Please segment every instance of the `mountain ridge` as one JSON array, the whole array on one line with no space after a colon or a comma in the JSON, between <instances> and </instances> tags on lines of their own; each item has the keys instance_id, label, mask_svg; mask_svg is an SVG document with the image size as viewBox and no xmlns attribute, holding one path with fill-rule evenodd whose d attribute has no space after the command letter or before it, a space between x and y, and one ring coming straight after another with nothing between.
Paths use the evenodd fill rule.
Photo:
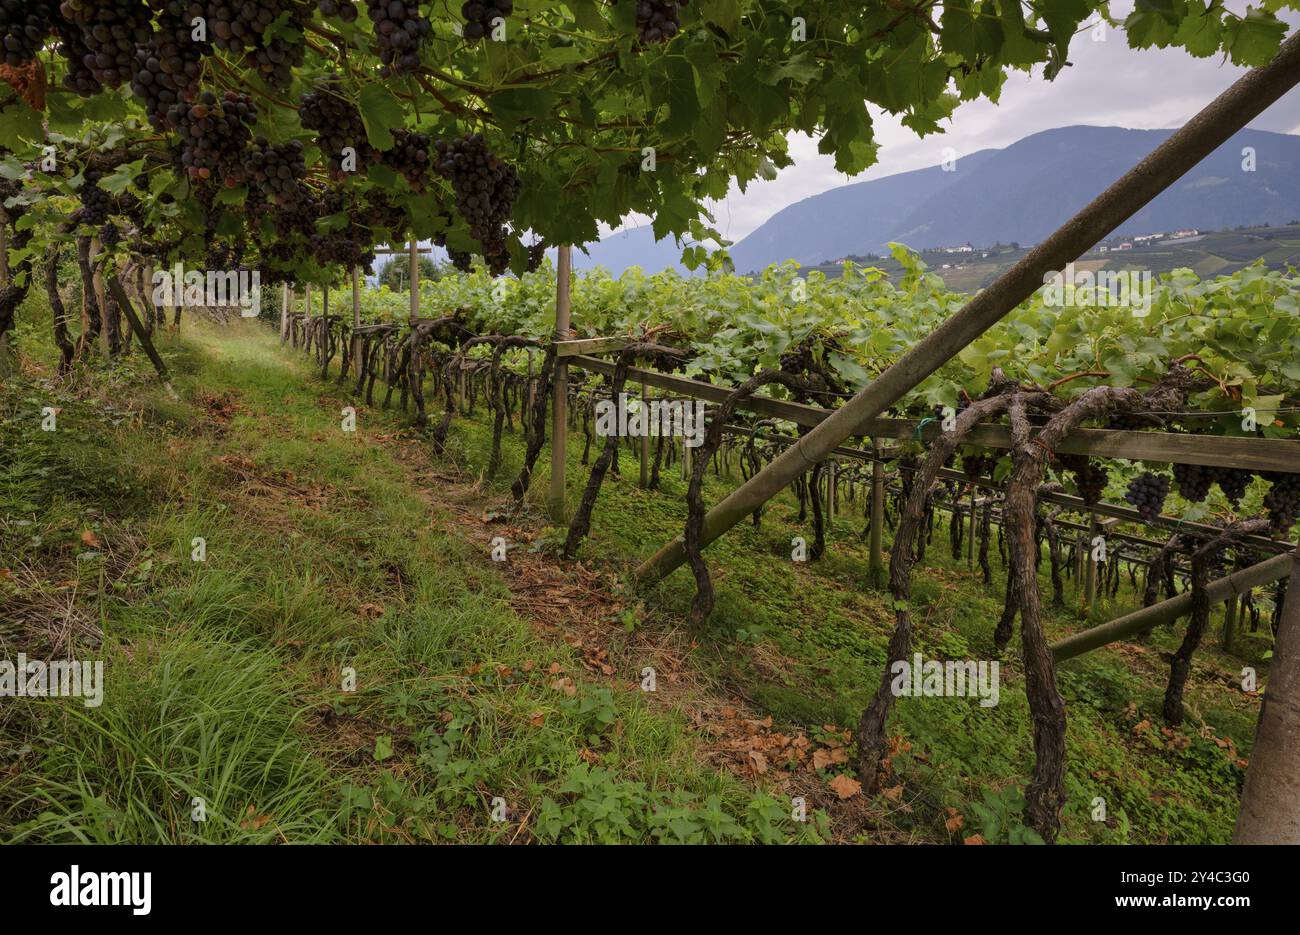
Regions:
<instances>
[{"instance_id":1,"label":"mountain ridge","mask_svg":"<svg viewBox=\"0 0 1300 935\"><path fill-rule=\"evenodd\" d=\"M730 248L736 270L749 273L789 258L809 266L845 256L883 252L888 242L897 241L918 249L959 244L1033 243L1044 238L1176 131L1076 125L1040 131L1000 149L984 149L958 158L951 172L933 166L837 187L786 206ZM1242 225L1283 224L1300 217L1300 136L1246 129L1234 136L1117 229L1116 235L1133 236L1184 228L1214 230ZM655 242L649 226L618 232L574 255L579 269L602 265L616 273L636 264L651 272L669 266L680 269L680 248L670 240ZM1253 155L1253 171L1248 171L1247 147Z\"/></svg>"}]
</instances>

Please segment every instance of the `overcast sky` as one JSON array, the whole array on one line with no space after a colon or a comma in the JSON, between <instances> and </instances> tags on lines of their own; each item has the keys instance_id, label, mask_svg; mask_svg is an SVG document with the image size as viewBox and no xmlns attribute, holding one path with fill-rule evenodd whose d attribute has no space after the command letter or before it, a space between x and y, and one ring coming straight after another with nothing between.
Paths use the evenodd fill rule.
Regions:
<instances>
[{"instance_id":1,"label":"overcast sky","mask_svg":"<svg viewBox=\"0 0 1300 935\"><path fill-rule=\"evenodd\" d=\"M772 181L752 183L745 194L736 189L714 211L721 233L737 242L785 206L846 183L868 180L941 163L945 147L952 147L958 156L988 148L1001 148L1033 133L1069 125L1119 126L1138 130L1179 127L1245 71L1220 57L1197 59L1178 49L1129 49L1124 33L1106 27L1104 41L1095 41L1088 31L1076 36L1069 52L1072 65L1051 82L1044 81L1038 68L1032 76L1014 71L1007 80L998 105L983 99L961 105L943 133L920 139L891 115L872 110L880 150L878 164L854 178L835 171L833 157L818 154L816 140L799 134L790 137L790 150L795 163ZM1300 134L1300 90L1293 90L1249 125L1255 129ZM1111 8L1120 19L1133 5L1116 3ZM1239 0L1229 0L1229 8L1240 12L1247 5ZM641 218L626 225L631 228L648 223Z\"/></svg>"}]
</instances>

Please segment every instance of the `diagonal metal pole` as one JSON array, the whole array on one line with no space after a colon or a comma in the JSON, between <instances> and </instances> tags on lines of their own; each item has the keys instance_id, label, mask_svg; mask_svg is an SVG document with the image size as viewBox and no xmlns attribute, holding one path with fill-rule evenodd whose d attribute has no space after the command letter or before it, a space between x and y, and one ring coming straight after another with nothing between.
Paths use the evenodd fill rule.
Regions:
<instances>
[{"instance_id":1,"label":"diagonal metal pole","mask_svg":"<svg viewBox=\"0 0 1300 935\"><path fill-rule=\"evenodd\" d=\"M1064 268L1125 221L1300 82L1300 37L1297 33L1284 42L1273 61L1244 75L1185 125L960 310L886 369L871 383L706 514L701 543L711 543L817 463L850 436L863 434L862 423L881 414L1041 287L1044 275ZM684 541L679 536L664 545L635 571L640 583L650 583L670 573L685 561Z\"/></svg>"}]
</instances>

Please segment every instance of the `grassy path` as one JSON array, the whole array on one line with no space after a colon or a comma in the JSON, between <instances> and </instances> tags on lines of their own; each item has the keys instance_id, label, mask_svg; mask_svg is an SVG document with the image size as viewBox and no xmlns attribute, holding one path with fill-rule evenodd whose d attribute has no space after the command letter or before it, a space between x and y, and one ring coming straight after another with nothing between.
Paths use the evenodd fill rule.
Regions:
<instances>
[{"instance_id":1,"label":"grassy path","mask_svg":"<svg viewBox=\"0 0 1300 935\"><path fill-rule=\"evenodd\" d=\"M184 841L652 840L657 839L778 840L812 831L789 821L789 807L712 769L685 735L683 719L644 701L635 676L533 627L512 606L511 593L485 548L459 534L456 514L429 494L456 480L414 456L414 445L363 414L359 433L342 432L338 404L260 328L221 333L199 328L170 354L186 402L174 405L130 373L96 383L96 393L47 400L63 407L57 433L41 433L28 417L41 398L6 398L6 425L17 441L5 457L4 607L26 624L3 634L7 650L66 652L67 637L106 660L106 692L102 707L87 709L77 700L18 700L0 710L0 834L5 840ZM204 539L206 561L191 561L194 539ZM41 624L61 607L68 611L59 625Z\"/></svg>"},{"instance_id":2,"label":"grassy path","mask_svg":"<svg viewBox=\"0 0 1300 935\"><path fill-rule=\"evenodd\" d=\"M894 780L882 795L838 797L831 784L852 775L847 733L877 678L891 619L885 595L864 588L866 557L851 508L837 523L827 558L813 566L788 561L790 537L803 531L787 498L774 502L759 528L747 524L708 551L720 598L708 633L694 638L680 629L692 582L681 573L640 599L623 591L622 573L683 523L682 483L665 471L663 494L637 489L634 466L607 480L580 563L562 566L552 554L560 535L535 510L512 516L496 506L521 457L517 436L507 436L504 467L493 484L480 478L491 436L484 417L457 420L447 458L435 461L398 413L360 409L356 434L341 431L342 387L321 381L264 328L246 324L227 330L188 325L185 340L164 342L185 402L171 403L131 366L89 380L90 389L62 388L41 376L0 395L6 446L0 450L0 656L95 652L107 669L105 704L92 710L73 700L17 700L0 707L0 840L191 841L863 840L904 841L1016 840L1018 791L1033 754L1016 660L1003 659L1001 703L992 710L967 699L901 699L895 719ZM1228 685L1239 660L1203 653L1189 692L1189 727L1163 732L1157 716L1169 632L1150 645L1122 644L1061 671L1071 723L1066 840L1223 840L1229 832L1258 701ZM983 658L1001 596L948 554L941 531L914 591L924 611L918 647L929 658ZM570 454L570 497L586 479L578 444ZM39 431L41 406L62 406L57 433ZM810 821L791 821L791 796L807 800ZM1055 635L1081 625L1068 613L1048 622ZM509 544L507 562L490 560L495 537ZM1107 820L1092 820L1096 797L1107 802ZM646 666L654 669L655 692L641 691ZM205 561L192 561L196 538L204 540Z\"/></svg>"}]
</instances>

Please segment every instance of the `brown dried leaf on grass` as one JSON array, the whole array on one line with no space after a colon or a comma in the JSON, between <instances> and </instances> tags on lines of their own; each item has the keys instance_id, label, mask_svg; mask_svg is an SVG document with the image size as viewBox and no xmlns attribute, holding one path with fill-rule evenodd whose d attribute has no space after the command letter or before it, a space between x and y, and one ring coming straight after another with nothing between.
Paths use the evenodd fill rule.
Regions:
<instances>
[{"instance_id":1,"label":"brown dried leaf on grass","mask_svg":"<svg viewBox=\"0 0 1300 935\"><path fill-rule=\"evenodd\" d=\"M846 775L841 774L836 776L829 782L829 786L836 794L840 799L847 799L861 794L862 788L860 782Z\"/></svg>"},{"instance_id":2,"label":"brown dried leaf on grass","mask_svg":"<svg viewBox=\"0 0 1300 935\"><path fill-rule=\"evenodd\" d=\"M945 809L949 817L945 821L945 828L951 835L964 826L964 818L956 808L950 806Z\"/></svg>"}]
</instances>

